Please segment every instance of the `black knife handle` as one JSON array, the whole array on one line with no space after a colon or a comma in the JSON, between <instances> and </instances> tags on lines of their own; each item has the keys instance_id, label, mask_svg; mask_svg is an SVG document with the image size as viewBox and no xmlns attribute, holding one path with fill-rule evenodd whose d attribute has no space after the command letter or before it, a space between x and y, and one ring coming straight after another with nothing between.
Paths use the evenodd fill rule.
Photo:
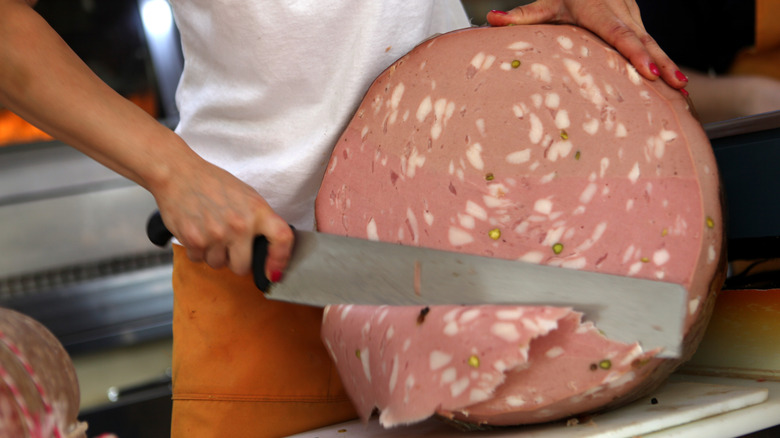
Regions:
<instances>
[{"instance_id":1,"label":"black knife handle","mask_svg":"<svg viewBox=\"0 0 780 438\"><path fill-rule=\"evenodd\" d=\"M147 236L153 244L159 247L165 247L173 237L172 233L166 227L162 219L159 211L155 211L149 218L147 222L146 231Z\"/></svg>"},{"instance_id":2,"label":"black knife handle","mask_svg":"<svg viewBox=\"0 0 780 438\"><path fill-rule=\"evenodd\" d=\"M264 235L257 235L253 241L251 267L255 284L257 288L267 294L267 292L272 283L265 275L265 266L268 253L269 241ZM295 227L288 223L288 226L294 231Z\"/></svg>"},{"instance_id":3,"label":"black knife handle","mask_svg":"<svg viewBox=\"0 0 780 438\"><path fill-rule=\"evenodd\" d=\"M272 282L265 276L265 265L267 257L269 242L265 236L257 235L253 242L251 267L254 283L258 289L264 292L267 291ZM148 218L146 230L147 236L151 242L157 246L162 247L166 246L173 237L172 233L168 230L163 221L159 211L156 211Z\"/></svg>"},{"instance_id":4,"label":"black knife handle","mask_svg":"<svg viewBox=\"0 0 780 438\"><path fill-rule=\"evenodd\" d=\"M270 280L265 275L265 267L269 243L268 239L264 236L258 234L253 241L251 266L254 282L256 286L260 291L267 292L271 284Z\"/></svg>"}]
</instances>

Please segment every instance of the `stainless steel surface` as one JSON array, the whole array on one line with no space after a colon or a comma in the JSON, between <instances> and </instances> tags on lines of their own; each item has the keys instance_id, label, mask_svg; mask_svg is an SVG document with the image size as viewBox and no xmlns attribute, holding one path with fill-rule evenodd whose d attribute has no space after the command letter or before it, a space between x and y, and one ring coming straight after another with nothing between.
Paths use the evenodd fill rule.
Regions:
<instances>
[{"instance_id":1,"label":"stainless steel surface","mask_svg":"<svg viewBox=\"0 0 780 438\"><path fill-rule=\"evenodd\" d=\"M0 232L0 306L11 308L32 316L52 331L71 354L171 336L172 300L170 251L156 248L145 239L144 225L147 215L156 208L153 197L139 186L107 169L75 150L59 142L48 142L0 148Z\"/></svg>"},{"instance_id":2,"label":"stainless steel surface","mask_svg":"<svg viewBox=\"0 0 780 438\"><path fill-rule=\"evenodd\" d=\"M0 149L0 224L0 278L9 276L140 253L156 251L146 240L143 227L147 215L156 208L154 199L147 191L61 143L54 142Z\"/></svg>"},{"instance_id":3,"label":"stainless steel surface","mask_svg":"<svg viewBox=\"0 0 780 438\"><path fill-rule=\"evenodd\" d=\"M749 380L705 377L674 374L666 384L649 395L623 407L610 411L543 424L496 428L491 430L473 431L466 434L437 418L431 418L420 423L388 429L381 428L376 418L370 419L367 424L354 420L294 435L295 438L387 438L407 436L434 438L464 437L476 438L694 438L777 437L780 428L780 382L759 382ZM765 428L767 433L751 434Z\"/></svg>"},{"instance_id":4,"label":"stainless steel surface","mask_svg":"<svg viewBox=\"0 0 780 438\"><path fill-rule=\"evenodd\" d=\"M771 112L764 113L705 124L704 128L710 140L767 130L780 128L780 110Z\"/></svg>"},{"instance_id":5,"label":"stainless steel surface","mask_svg":"<svg viewBox=\"0 0 780 438\"><path fill-rule=\"evenodd\" d=\"M475 304L509 304L565 306L580 311L610 338L629 343L639 341L645 349L664 348L661 357L676 357L680 354L687 293L683 287L675 284L588 272L478 256L302 231L296 231L296 243L291 261L283 281L272 286L268 298L314 305L341 304L398 305Z\"/></svg>"},{"instance_id":6,"label":"stainless steel surface","mask_svg":"<svg viewBox=\"0 0 780 438\"><path fill-rule=\"evenodd\" d=\"M12 295L0 301L0 305L18 310L32 317L43 324L54 333L70 353L76 353L141 342L171 336L173 305L170 265L162 265L120 274L111 274L101 278L27 294Z\"/></svg>"},{"instance_id":7,"label":"stainless steel surface","mask_svg":"<svg viewBox=\"0 0 780 438\"><path fill-rule=\"evenodd\" d=\"M102 185L116 186L120 184L127 187L130 183L104 167L90 160L81 153L58 142L45 142L0 148L0 206L42 198L48 198L61 193L74 193L82 192L87 188Z\"/></svg>"},{"instance_id":8,"label":"stainless steel surface","mask_svg":"<svg viewBox=\"0 0 780 438\"><path fill-rule=\"evenodd\" d=\"M143 228L146 214L155 208L154 200L141 187L129 186L91 192L38 200L0 207L0 248L14 248L0 259L0 277L18 273L35 271L111 258L130 253L142 253L154 250L144 237Z\"/></svg>"}]
</instances>

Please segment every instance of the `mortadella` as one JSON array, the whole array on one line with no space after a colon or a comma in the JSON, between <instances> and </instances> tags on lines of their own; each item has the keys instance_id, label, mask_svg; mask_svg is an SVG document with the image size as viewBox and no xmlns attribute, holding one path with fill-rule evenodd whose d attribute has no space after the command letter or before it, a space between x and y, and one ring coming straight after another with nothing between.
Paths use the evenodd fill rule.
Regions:
<instances>
[{"instance_id":1,"label":"mortadella","mask_svg":"<svg viewBox=\"0 0 780 438\"><path fill-rule=\"evenodd\" d=\"M660 359L638 346L613 341L573 309L541 307L471 306L392 307L334 306L327 309L321 335L362 418L368 418L376 408L385 427L411 423L436 415L476 424L511 425L550 421L625 404L656 388L698 345L724 277L723 222L718 172L711 147L685 96L662 82L645 80L619 53L586 30L565 24L464 29L425 41L382 73L373 83L332 153L316 203L317 227L322 232L612 274L679 283L689 292L683 360Z\"/></svg>"}]
</instances>

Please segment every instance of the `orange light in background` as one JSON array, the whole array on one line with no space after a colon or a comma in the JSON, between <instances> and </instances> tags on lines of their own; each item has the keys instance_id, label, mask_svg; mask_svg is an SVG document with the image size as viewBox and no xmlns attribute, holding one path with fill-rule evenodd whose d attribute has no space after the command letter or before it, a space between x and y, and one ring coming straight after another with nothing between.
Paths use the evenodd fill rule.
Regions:
<instances>
[{"instance_id":1,"label":"orange light in background","mask_svg":"<svg viewBox=\"0 0 780 438\"><path fill-rule=\"evenodd\" d=\"M30 124L15 114L8 110L0 109L0 146L18 143L27 143L37 141L51 140L50 136L34 126Z\"/></svg>"}]
</instances>

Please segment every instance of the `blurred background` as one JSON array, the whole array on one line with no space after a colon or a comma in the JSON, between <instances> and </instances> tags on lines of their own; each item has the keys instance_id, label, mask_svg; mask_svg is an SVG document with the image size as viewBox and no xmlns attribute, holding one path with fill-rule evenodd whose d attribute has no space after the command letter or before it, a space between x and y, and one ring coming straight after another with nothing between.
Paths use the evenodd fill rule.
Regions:
<instances>
[{"instance_id":1,"label":"blurred background","mask_svg":"<svg viewBox=\"0 0 780 438\"><path fill-rule=\"evenodd\" d=\"M0 108L0 235L0 306L19 310L41 321L58 337L72 357L80 379L82 395L82 419L90 423L90 437L109 431L124 437L165 437L169 435L172 292L170 287L171 251L152 247L146 240L143 224L156 206L148 193L31 126L7 110ZM715 122L780 108L778 39L755 39L756 30L763 28L756 16L779 18L771 12L758 14L753 1L640 0L647 28L691 78L689 89L704 122ZM177 122L174 94L183 61L177 32L166 0L40 0L36 9L103 80L163 123L173 128ZM488 10L510 10L524 1L468 0L462 1L474 25L484 25Z\"/></svg>"}]
</instances>

